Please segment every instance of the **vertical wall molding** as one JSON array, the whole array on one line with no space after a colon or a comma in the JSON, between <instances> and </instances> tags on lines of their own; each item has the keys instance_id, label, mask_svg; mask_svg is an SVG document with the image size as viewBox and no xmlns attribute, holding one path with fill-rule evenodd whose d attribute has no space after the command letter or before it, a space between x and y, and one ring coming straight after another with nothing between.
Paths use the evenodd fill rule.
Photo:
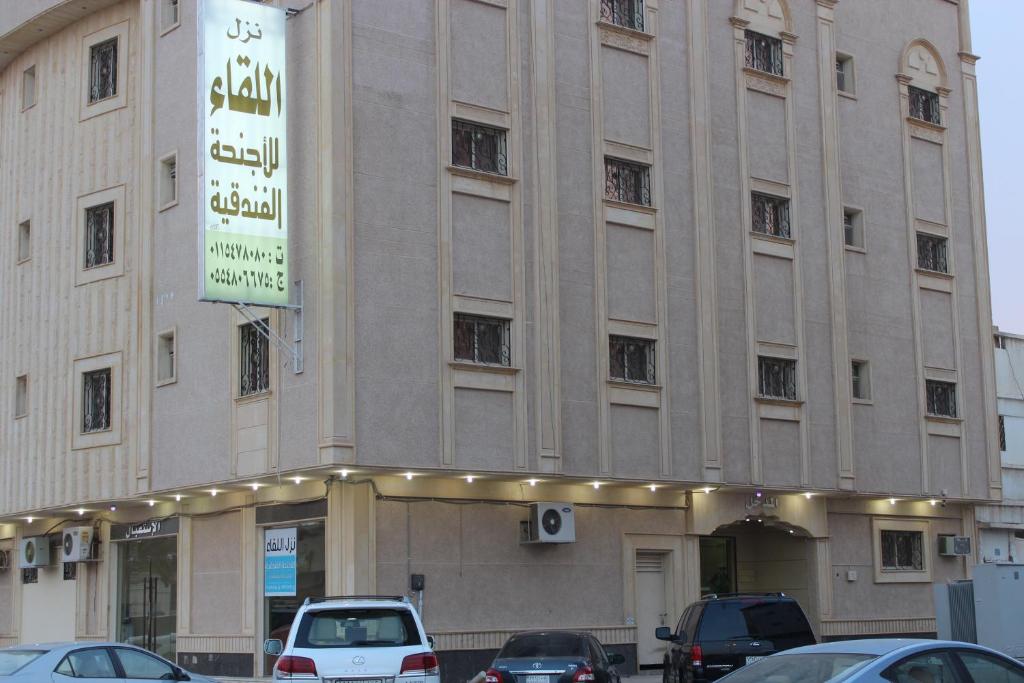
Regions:
<instances>
[{"instance_id":1,"label":"vertical wall molding","mask_svg":"<svg viewBox=\"0 0 1024 683\"><path fill-rule=\"evenodd\" d=\"M705 482L722 482L722 438L721 434L716 270L713 166L708 61L707 0L692 0L687 2L690 76L690 120L691 152L693 160L695 272L698 319L699 396L701 415L701 439Z\"/></svg>"},{"instance_id":2,"label":"vertical wall molding","mask_svg":"<svg viewBox=\"0 0 1024 683\"><path fill-rule=\"evenodd\" d=\"M855 472L853 459L851 370L848 343L845 260L845 242L843 236L843 198L841 176L837 88L835 78L835 39L834 10L837 0L818 0L817 9L819 90L823 139L823 184L829 264L829 282L836 437L837 469L839 489L853 489Z\"/></svg>"}]
</instances>

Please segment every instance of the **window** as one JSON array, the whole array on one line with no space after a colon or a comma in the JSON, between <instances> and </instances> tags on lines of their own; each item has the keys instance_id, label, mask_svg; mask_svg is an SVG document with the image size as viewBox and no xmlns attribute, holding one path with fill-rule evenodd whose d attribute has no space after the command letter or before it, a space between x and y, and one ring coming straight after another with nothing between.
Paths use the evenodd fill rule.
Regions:
<instances>
[{"instance_id":1,"label":"window","mask_svg":"<svg viewBox=\"0 0 1024 683\"><path fill-rule=\"evenodd\" d=\"M161 5L160 28L162 32L166 32L179 24L179 0L161 0Z\"/></svg>"},{"instance_id":2,"label":"window","mask_svg":"<svg viewBox=\"0 0 1024 683\"><path fill-rule=\"evenodd\" d=\"M994 335L994 345L996 349L1006 349L1006 339L1004 336L996 334L998 335Z\"/></svg>"},{"instance_id":3,"label":"window","mask_svg":"<svg viewBox=\"0 0 1024 683\"><path fill-rule=\"evenodd\" d=\"M655 341L648 339L612 335L609 340L610 368L609 372L611 379L628 382L652 385L656 383L656 368Z\"/></svg>"},{"instance_id":4,"label":"window","mask_svg":"<svg viewBox=\"0 0 1024 683\"><path fill-rule=\"evenodd\" d=\"M56 672L65 676L79 678L100 679L104 678L113 679L119 678L106 648L88 648L69 653L57 667Z\"/></svg>"},{"instance_id":5,"label":"window","mask_svg":"<svg viewBox=\"0 0 1024 683\"><path fill-rule=\"evenodd\" d=\"M789 203L788 199L757 193L752 193L752 230L756 233L789 239L791 235Z\"/></svg>"},{"instance_id":6,"label":"window","mask_svg":"<svg viewBox=\"0 0 1024 683\"><path fill-rule=\"evenodd\" d=\"M77 562L63 562L62 565L63 580L68 581L72 581L77 580L77 569L78 565Z\"/></svg>"},{"instance_id":7,"label":"window","mask_svg":"<svg viewBox=\"0 0 1024 683\"><path fill-rule=\"evenodd\" d=\"M24 568L21 570L22 584L31 584L38 583L38 567L34 567L30 568Z\"/></svg>"},{"instance_id":8,"label":"window","mask_svg":"<svg viewBox=\"0 0 1024 683\"><path fill-rule=\"evenodd\" d=\"M19 224L18 228L17 245L17 262L21 263L31 259L31 224L28 219Z\"/></svg>"},{"instance_id":9,"label":"window","mask_svg":"<svg viewBox=\"0 0 1024 683\"><path fill-rule=\"evenodd\" d=\"M85 212L86 216L85 257L84 267L88 269L113 263L114 202L108 202L103 204L87 208Z\"/></svg>"},{"instance_id":10,"label":"window","mask_svg":"<svg viewBox=\"0 0 1024 683\"><path fill-rule=\"evenodd\" d=\"M849 247L860 249L864 249L863 216L862 212L856 209L848 208L844 208L843 217L844 239L844 244Z\"/></svg>"},{"instance_id":11,"label":"window","mask_svg":"<svg viewBox=\"0 0 1024 683\"><path fill-rule=\"evenodd\" d=\"M980 652L963 650L958 650L957 655L974 681L984 681L988 683L1024 683L1024 677L1019 668L995 656Z\"/></svg>"},{"instance_id":12,"label":"window","mask_svg":"<svg viewBox=\"0 0 1024 683\"><path fill-rule=\"evenodd\" d=\"M301 648L352 648L375 647L407 647L421 644L418 628L410 611L405 609L382 609L378 608L356 609L345 609L312 611L305 614L298 626L295 638L295 646Z\"/></svg>"},{"instance_id":13,"label":"window","mask_svg":"<svg viewBox=\"0 0 1024 683\"><path fill-rule=\"evenodd\" d=\"M148 654L125 648L116 648L115 652L123 668L125 679L174 680L175 678L173 669L171 665Z\"/></svg>"},{"instance_id":14,"label":"window","mask_svg":"<svg viewBox=\"0 0 1024 683\"><path fill-rule=\"evenodd\" d=\"M269 339L262 329L269 328L269 319L259 321L239 326L240 393L242 397L263 393L269 391Z\"/></svg>"},{"instance_id":15,"label":"window","mask_svg":"<svg viewBox=\"0 0 1024 683\"><path fill-rule=\"evenodd\" d=\"M28 380L27 375L23 375L16 378L15 395L15 410L14 414L15 418L27 415L28 409Z\"/></svg>"},{"instance_id":16,"label":"window","mask_svg":"<svg viewBox=\"0 0 1024 683\"><path fill-rule=\"evenodd\" d=\"M111 400L111 371L110 367L83 373L83 401L82 432L87 433L110 430L111 426L110 414Z\"/></svg>"},{"instance_id":17,"label":"window","mask_svg":"<svg viewBox=\"0 0 1024 683\"><path fill-rule=\"evenodd\" d=\"M94 45L90 46L89 99L89 104L117 96L117 90L118 39L115 37Z\"/></svg>"},{"instance_id":18,"label":"window","mask_svg":"<svg viewBox=\"0 0 1024 683\"><path fill-rule=\"evenodd\" d=\"M160 166L158 188L158 198L160 211L177 203L177 172L176 168L177 162L176 152L166 156L160 160Z\"/></svg>"},{"instance_id":19,"label":"window","mask_svg":"<svg viewBox=\"0 0 1024 683\"><path fill-rule=\"evenodd\" d=\"M34 64L23 72L22 87L22 110L25 110L35 105L37 96L36 91L37 86L36 81L36 68Z\"/></svg>"},{"instance_id":20,"label":"window","mask_svg":"<svg viewBox=\"0 0 1024 683\"><path fill-rule=\"evenodd\" d=\"M860 400L870 400L870 385L869 370L867 361L855 360L851 364L852 398Z\"/></svg>"},{"instance_id":21,"label":"window","mask_svg":"<svg viewBox=\"0 0 1024 683\"><path fill-rule=\"evenodd\" d=\"M908 85L910 117L916 119L941 126L940 107L940 103L938 94Z\"/></svg>"},{"instance_id":22,"label":"window","mask_svg":"<svg viewBox=\"0 0 1024 683\"><path fill-rule=\"evenodd\" d=\"M783 49L781 40L749 30L745 32L745 67L778 76L783 76Z\"/></svg>"},{"instance_id":23,"label":"window","mask_svg":"<svg viewBox=\"0 0 1024 683\"><path fill-rule=\"evenodd\" d=\"M947 239L944 237L917 232L918 268L935 272L948 273L947 248Z\"/></svg>"},{"instance_id":24,"label":"window","mask_svg":"<svg viewBox=\"0 0 1024 683\"><path fill-rule=\"evenodd\" d=\"M923 531L891 530L884 529L880 531L881 537L881 547L882 567L883 571L901 571L905 570L918 571L924 571Z\"/></svg>"},{"instance_id":25,"label":"window","mask_svg":"<svg viewBox=\"0 0 1024 683\"><path fill-rule=\"evenodd\" d=\"M511 366L510 342L510 320L456 313L454 317L454 356L457 361L505 366Z\"/></svg>"},{"instance_id":26,"label":"window","mask_svg":"<svg viewBox=\"0 0 1024 683\"><path fill-rule=\"evenodd\" d=\"M927 410L928 415L951 417L957 417L956 385L954 383L934 380L926 380Z\"/></svg>"},{"instance_id":27,"label":"window","mask_svg":"<svg viewBox=\"0 0 1024 683\"><path fill-rule=\"evenodd\" d=\"M930 683L957 683L963 679L958 674L950 653L936 650L913 655L897 663L882 673L882 678L893 683L916 683L920 681L926 681ZM985 678L976 680L990 681L993 679Z\"/></svg>"},{"instance_id":28,"label":"window","mask_svg":"<svg viewBox=\"0 0 1024 683\"><path fill-rule=\"evenodd\" d=\"M452 165L503 175L507 175L506 131L460 120L452 120Z\"/></svg>"},{"instance_id":29,"label":"window","mask_svg":"<svg viewBox=\"0 0 1024 683\"><path fill-rule=\"evenodd\" d=\"M1007 451L1007 445L1005 427L1005 416L999 414L998 419L998 436L999 450L1003 452Z\"/></svg>"},{"instance_id":30,"label":"window","mask_svg":"<svg viewBox=\"0 0 1024 683\"><path fill-rule=\"evenodd\" d=\"M176 382L176 335L174 329L158 334L157 343L157 386Z\"/></svg>"},{"instance_id":31,"label":"window","mask_svg":"<svg viewBox=\"0 0 1024 683\"><path fill-rule=\"evenodd\" d=\"M601 0L601 20L610 22L614 24L639 31L644 31L644 7L643 0Z\"/></svg>"},{"instance_id":32,"label":"window","mask_svg":"<svg viewBox=\"0 0 1024 683\"><path fill-rule=\"evenodd\" d=\"M836 79L838 91L847 94L855 94L855 86L853 64L853 58L848 55L837 53L836 58Z\"/></svg>"},{"instance_id":33,"label":"window","mask_svg":"<svg viewBox=\"0 0 1024 683\"><path fill-rule=\"evenodd\" d=\"M796 360L773 357L758 356L758 389L760 397L767 398L790 400L797 400L796 371Z\"/></svg>"},{"instance_id":34,"label":"window","mask_svg":"<svg viewBox=\"0 0 1024 683\"><path fill-rule=\"evenodd\" d=\"M609 157L605 157L605 198L610 200L646 206L651 206L650 180L650 167L646 165L635 163Z\"/></svg>"}]
</instances>

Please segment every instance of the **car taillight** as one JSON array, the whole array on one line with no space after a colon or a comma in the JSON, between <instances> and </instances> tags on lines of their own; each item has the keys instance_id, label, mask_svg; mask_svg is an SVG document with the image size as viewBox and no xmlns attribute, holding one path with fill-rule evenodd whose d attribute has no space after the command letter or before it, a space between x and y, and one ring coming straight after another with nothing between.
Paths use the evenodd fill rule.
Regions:
<instances>
[{"instance_id":1,"label":"car taillight","mask_svg":"<svg viewBox=\"0 0 1024 683\"><path fill-rule=\"evenodd\" d=\"M487 670L485 674L485 683L504 683L503 677L501 672L496 670L492 668Z\"/></svg>"},{"instance_id":2,"label":"car taillight","mask_svg":"<svg viewBox=\"0 0 1024 683\"><path fill-rule=\"evenodd\" d=\"M281 678L302 677L317 677L317 672L314 660L305 657L291 656L281 656L275 664L275 668Z\"/></svg>"},{"instance_id":3,"label":"car taillight","mask_svg":"<svg viewBox=\"0 0 1024 683\"><path fill-rule=\"evenodd\" d=\"M573 676L574 683L593 683L595 679L593 670L589 665L585 665L578 668L577 669Z\"/></svg>"},{"instance_id":4,"label":"car taillight","mask_svg":"<svg viewBox=\"0 0 1024 683\"><path fill-rule=\"evenodd\" d=\"M703 660L701 646L697 645L692 645L690 652L690 656L691 662L694 667L702 667L703 665L702 658Z\"/></svg>"},{"instance_id":5,"label":"car taillight","mask_svg":"<svg viewBox=\"0 0 1024 683\"><path fill-rule=\"evenodd\" d=\"M439 672L439 665L436 655L432 653L421 653L407 656L403 659L400 672L401 675L411 674L412 675L437 675Z\"/></svg>"}]
</instances>

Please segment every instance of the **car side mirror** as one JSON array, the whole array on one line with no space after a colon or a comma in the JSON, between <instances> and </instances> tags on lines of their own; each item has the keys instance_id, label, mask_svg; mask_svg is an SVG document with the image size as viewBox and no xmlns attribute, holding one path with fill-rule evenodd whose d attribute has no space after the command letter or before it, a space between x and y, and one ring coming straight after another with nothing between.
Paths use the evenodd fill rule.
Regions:
<instances>
[{"instance_id":1,"label":"car side mirror","mask_svg":"<svg viewBox=\"0 0 1024 683\"><path fill-rule=\"evenodd\" d=\"M610 665L617 665L624 664L626 660L625 656L619 653L609 653L607 656Z\"/></svg>"},{"instance_id":2,"label":"car side mirror","mask_svg":"<svg viewBox=\"0 0 1024 683\"><path fill-rule=\"evenodd\" d=\"M264 653L271 656L279 656L283 651L283 642L279 639L267 639L264 643Z\"/></svg>"},{"instance_id":3,"label":"car side mirror","mask_svg":"<svg viewBox=\"0 0 1024 683\"><path fill-rule=\"evenodd\" d=\"M432 650L435 649L436 645L435 640L433 636L428 635L427 637L427 641L429 646Z\"/></svg>"},{"instance_id":4,"label":"car side mirror","mask_svg":"<svg viewBox=\"0 0 1024 683\"><path fill-rule=\"evenodd\" d=\"M671 628L666 626L657 627L655 633L657 639L665 641L675 641L676 639L672 632Z\"/></svg>"},{"instance_id":5,"label":"car side mirror","mask_svg":"<svg viewBox=\"0 0 1024 683\"><path fill-rule=\"evenodd\" d=\"M174 676L174 680L179 681L191 681L191 676L178 666L174 666L173 670Z\"/></svg>"}]
</instances>

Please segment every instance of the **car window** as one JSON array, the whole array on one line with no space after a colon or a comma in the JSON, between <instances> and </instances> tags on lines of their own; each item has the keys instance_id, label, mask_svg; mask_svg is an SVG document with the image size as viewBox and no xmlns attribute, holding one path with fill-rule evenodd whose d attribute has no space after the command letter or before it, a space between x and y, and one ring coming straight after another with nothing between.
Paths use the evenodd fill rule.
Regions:
<instances>
[{"instance_id":1,"label":"car window","mask_svg":"<svg viewBox=\"0 0 1024 683\"><path fill-rule=\"evenodd\" d=\"M372 647L395 647L420 645L421 641L416 624L409 610L397 608L365 608L361 609L330 609L309 611L304 614L296 632L294 646L305 648Z\"/></svg>"},{"instance_id":2,"label":"car window","mask_svg":"<svg viewBox=\"0 0 1024 683\"><path fill-rule=\"evenodd\" d=\"M789 600L766 600L751 598L725 601L710 601L706 604L700 626L699 641L725 641L742 639L767 640L778 650L787 649L801 645L813 643L813 635L806 619L796 602Z\"/></svg>"},{"instance_id":3,"label":"car window","mask_svg":"<svg viewBox=\"0 0 1024 683\"><path fill-rule=\"evenodd\" d=\"M996 657L982 653L966 651L958 651L957 655L973 679L974 683L1024 683L1024 667L1010 663Z\"/></svg>"},{"instance_id":4,"label":"car window","mask_svg":"<svg viewBox=\"0 0 1024 683\"><path fill-rule=\"evenodd\" d=\"M151 655L135 650L124 648L117 648L116 653L127 679L154 679L171 680L175 678L172 665Z\"/></svg>"},{"instance_id":5,"label":"car window","mask_svg":"<svg viewBox=\"0 0 1024 683\"><path fill-rule=\"evenodd\" d=\"M608 668L609 665L605 651L599 642L595 639L591 638L589 641L590 647L592 651L592 661L596 664L600 665L601 668Z\"/></svg>"},{"instance_id":6,"label":"car window","mask_svg":"<svg viewBox=\"0 0 1024 683\"><path fill-rule=\"evenodd\" d=\"M693 608L689 607L683 614L680 618L674 631L676 636L678 636L684 632L685 628L685 624Z\"/></svg>"},{"instance_id":7,"label":"car window","mask_svg":"<svg viewBox=\"0 0 1024 683\"><path fill-rule=\"evenodd\" d=\"M697 634L697 630L702 608L698 604L690 607L686 620L683 626L683 630L687 640L689 641L693 641Z\"/></svg>"},{"instance_id":8,"label":"car window","mask_svg":"<svg viewBox=\"0 0 1024 683\"><path fill-rule=\"evenodd\" d=\"M116 673L114 665L107 650L103 648L91 648L78 650L68 653L57 667L56 672L69 677L94 679L113 678L120 678Z\"/></svg>"},{"instance_id":9,"label":"car window","mask_svg":"<svg viewBox=\"0 0 1024 683\"><path fill-rule=\"evenodd\" d=\"M741 668L730 675L727 680L731 683L808 683L812 682L835 683L849 680L858 671L869 665L877 657L873 655L842 653L827 653L818 652L803 654L777 654Z\"/></svg>"},{"instance_id":10,"label":"car window","mask_svg":"<svg viewBox=\"0 0 1024 683\"><path fill-rule=\"evenodd\" d=\"M946 651L933 650L908 657L887 669L882 675L885 680L895 683L960 683L950 653Z\"/></svg>"},{"instance_id":11,"label":"car window","mask_svg":"<svg viewBox=\"0 0 1024 683\"><path fill-rule=\"evenodd\" d=\"M5 651L0 651L0 676L13 674L45 653L45 651L39 650L7 650Z\"/></svg>"},{"instance_id":12,"label":"car window","mask_svg":"<svg viewBox=\"0 0 1024 683\"><path fill-rule=\"evenodd\" d=\"M564 633L538 633L518 636L512 638L507 642L498 655L498 659L561 657L584 657L587 653L585 641L576 634Z\"/></svg>"}]
</instances>

